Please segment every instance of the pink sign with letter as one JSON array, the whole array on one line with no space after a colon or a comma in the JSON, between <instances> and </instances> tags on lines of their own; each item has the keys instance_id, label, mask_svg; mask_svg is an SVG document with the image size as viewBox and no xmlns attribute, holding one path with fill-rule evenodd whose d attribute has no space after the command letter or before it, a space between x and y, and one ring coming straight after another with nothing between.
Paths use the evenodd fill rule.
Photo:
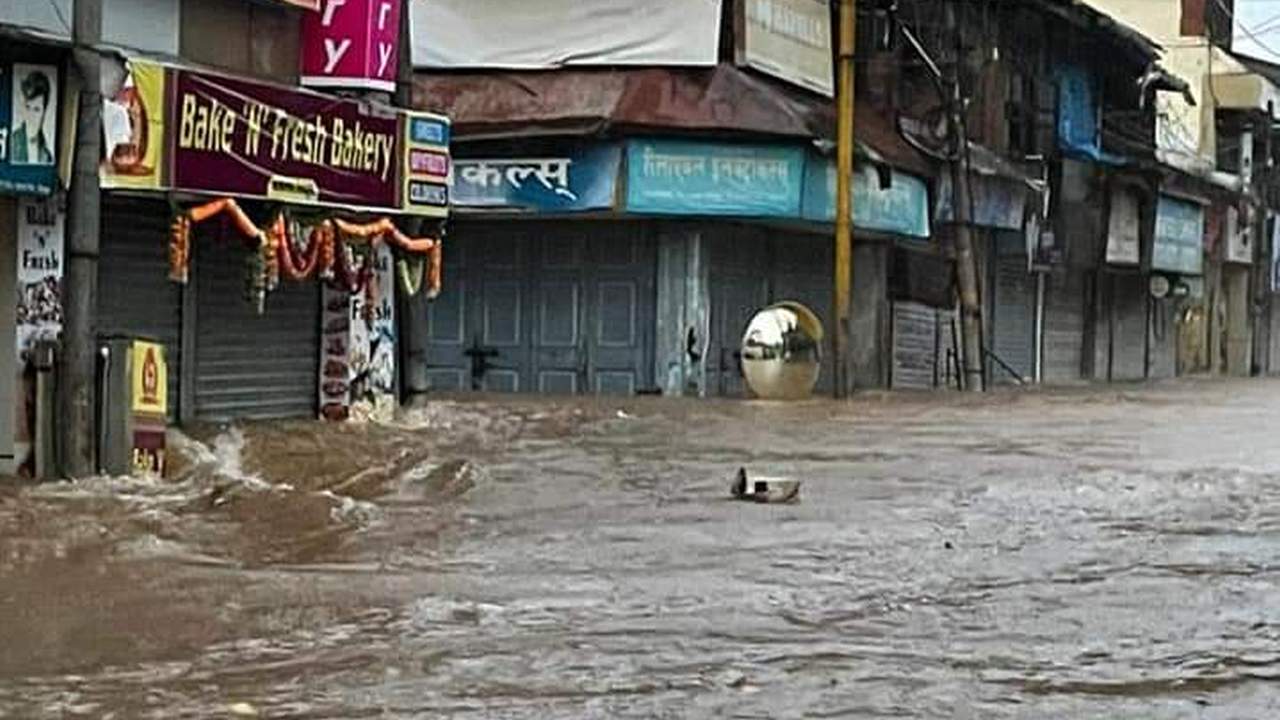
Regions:
<instances>
[{"instance_id":1,"label":"pink sign with letter","mask_svg":"<svg viewBox=\"0 0 1280 720\"><path fill-rule=\"evenodd\" d=\"M394 92L398 67L400 12L400 0L323 0L319 12L305 15L302 26L302 84L314 87L341 88L355 88Z\"/></svg>"}]
</instances>

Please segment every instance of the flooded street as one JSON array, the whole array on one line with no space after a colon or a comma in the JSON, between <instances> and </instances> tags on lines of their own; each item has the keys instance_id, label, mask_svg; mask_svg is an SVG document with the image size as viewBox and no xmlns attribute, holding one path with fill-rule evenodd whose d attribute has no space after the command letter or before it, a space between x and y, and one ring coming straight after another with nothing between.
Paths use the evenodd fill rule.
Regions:
<instances>
[{"instance_id":1,"label":"flooded street","mask_svg":"<svg viewBox=\"0 0 1280 720\"><path fill-rule=\"evenodd\" d=\"M656 400L580 401L517 400L441 401L411 412L394 429L295 425L195 432L170 483L107 479L0 491L0 718L545 718L549 717L1264 718L1280 713L1280 448L1280 382L1250 381L954 397L866 396L846 405L817 401L794 405ZM797 505L758 505L728 500L729 477L739 467L804 481Z\"/></svg>"}]
</instances>

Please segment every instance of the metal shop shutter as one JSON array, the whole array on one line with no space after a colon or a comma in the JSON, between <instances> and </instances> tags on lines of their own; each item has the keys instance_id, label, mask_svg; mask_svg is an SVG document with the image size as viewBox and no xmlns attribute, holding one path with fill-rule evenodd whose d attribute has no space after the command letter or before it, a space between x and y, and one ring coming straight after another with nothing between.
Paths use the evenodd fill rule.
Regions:
<instances>
[{"instance_id":1,"label":"metal shop shutter","mask_svg":"<svg viewBox=\"0 0 1280 720\"><path fill-rule=\"evenodd\" d=\"M1045 303L1044 372L1044 381L1048 383L1080 381L1082 375L1082 348L1084 337L1084 289L1083 274L1060 269L1048 276Z\"/></svg>"},{"instance_id":2,"label":"metal shop shutter","mask_svg":"<svg viewBox=\"0 0 1280 720\"><path fill-rule=\"evenodd\" d=\"M1026 256L1018 254L1000 255L996 260L993 300L992 349L996 356L1023 379L1032 378L1034 371L1035 277L1028 272ZM988 361L988 367L994 384L1010 384L1015 382L1009 371L993 361Z\"/></svg>"},{"instance_id":3,"label":"metal shop shutter","mask_svg":"<svg viewBox=\"0 0 1280 720\"><path fill-rule=\"evenodd\" d=\"M99 334L104 335L121 334L154 338L165 345L168 364L168 389L170 418L178 417L179 388L181 373L181 287L168 280L167 248L170 216L169 205L163 200L124 198L105 195L102 204L101 237L97 309Z\"/></svg>"},{"instance_id":4,"label":"metal shop shutter","mask_svg":"<svg viewBox=\"0 0 1280 720\"><path fill-rule=\"evenodd\" d=\"M935 387L939 373L939 336L938 313L934 308L920 303L898 301L893 303L893 338L891 386L895 389L931 389Z\"/></svg>"},{"instance_id":5,"label":"metal shop shutter","mask_svg":"<svg viewBox=\"0 0 1280 720\"><path fill-rule=\"evenodd\" d=\"M268 296L265 313L259 316L244 297L245 258L247 251L238 238L222 240L202 238L193 242L193 269L196 286L196 353L195 386L196 416L203 421L314 416L317 402L320 335L320 285L315 280L299 283L283 280L279 288Z\"/></svg>"}]
</instances>

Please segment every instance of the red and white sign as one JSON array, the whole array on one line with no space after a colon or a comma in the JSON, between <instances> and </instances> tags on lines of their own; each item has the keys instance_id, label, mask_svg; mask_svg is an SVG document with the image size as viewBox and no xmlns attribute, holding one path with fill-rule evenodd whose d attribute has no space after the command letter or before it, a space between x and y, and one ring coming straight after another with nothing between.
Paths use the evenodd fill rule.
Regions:
<instances>
[{"instance_id":1,"label":"red and white sign","mask_svg":"<svg viewBox=\"0 0 1280 720\"><path fill-rule=\"evenodd\" d=\"M397 74L401 3L397 0L323 0L320 12L306 14L302 27L302 84L315 87L367 89L394 92Z\"/></svg>"}]
</instances>

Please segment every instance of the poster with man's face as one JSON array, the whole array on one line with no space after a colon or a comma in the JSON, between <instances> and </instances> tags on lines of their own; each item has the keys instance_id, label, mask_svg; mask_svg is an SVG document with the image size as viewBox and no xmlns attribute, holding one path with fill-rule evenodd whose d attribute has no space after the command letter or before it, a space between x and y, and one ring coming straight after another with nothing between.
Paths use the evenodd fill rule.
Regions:
<instances>
[{"instance_id":1,"label":"poster with man's face","mask_svg":"<svg viewBox=\"0 0 1280 720\"><path fill-rule=\"evenodd\" d=\"M14 63L13 67L12 88L12 122L9 138L10 153L9 162L14 165L52 166L55 161L54 155L57 139L56 133L58 88L57 71L55 66Z\"/></svg>"}]
</instances>

